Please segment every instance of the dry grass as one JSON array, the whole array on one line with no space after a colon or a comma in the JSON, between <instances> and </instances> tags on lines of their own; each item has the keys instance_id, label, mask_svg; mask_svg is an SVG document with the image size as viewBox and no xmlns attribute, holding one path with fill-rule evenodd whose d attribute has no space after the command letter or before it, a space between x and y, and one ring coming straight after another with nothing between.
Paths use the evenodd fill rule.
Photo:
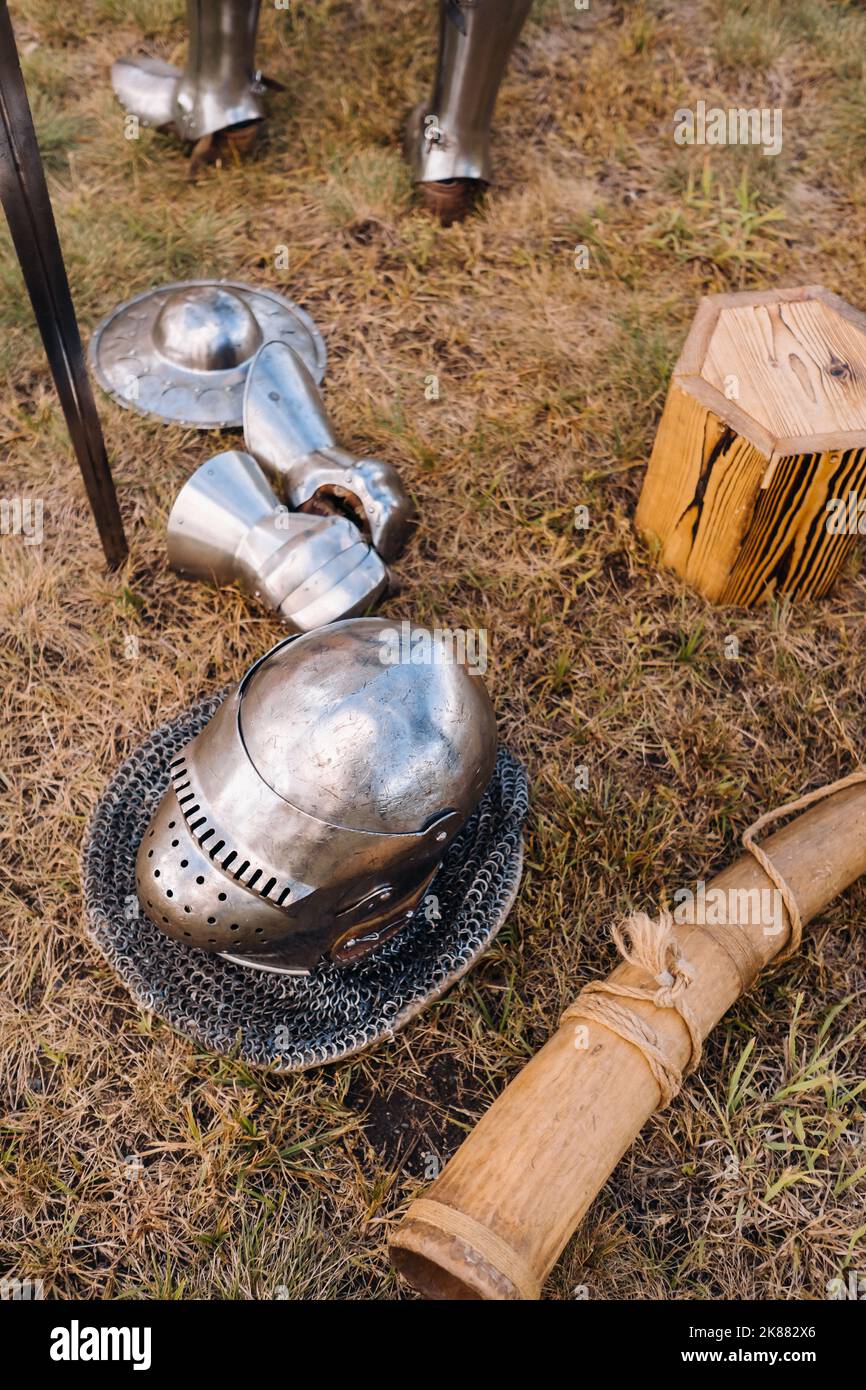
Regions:
<instances>
[{"instance_id":1,"label":"dry grass","mask_svg":"<svg viewBox=\"0 0 866 1390\"><path fill-rule=\"evenodd\" d=\"M177 149L152 133L127 143L108 83L109 59L144 39L152 52L175 57L183 42L180 0L92 0L73 6L22 0L13 7L78 309L87 329L121 296L176 276L216 274L281 287L313 313L329 342L327 400L344 438L399 463L425 518L385 612L489 629L492 687L503 735L528 765L535 793L525 883L502 939L469 978L397 1040L362 1059L287 1082L202 1053L133 1006L84 935L78 879L78 843L106 777L144 732L206 689L240 673L280 632L237 595L185 583L166 569L162 526L178 484L219 442L101 406L132 549L123 574L106 575L9 246L0 263L0 494L45 498L45 543L0 542L2 686L2 1055L8 1105L2 1126L2 1270L45 1278L54 1295L84 1297L396 1297L384 1243L388 1219L420 1187L427 1154L444 1155L543 1038L578 985L612 963L604 935L613 916L728 862L744 825L761 810L847 770L860 756L866 680L866 581L852 569L829 603L746 615L713 610L650 564L630 520L668 375L699 295L707 290L818 281L866 306L865 17L860 6L801 0L678 4L538 3L504 91L496 137L500 186L476 220L443 233L414 208L398 149L401 121L430 78L432 3L319 0L264 14L263 65L286 83L257 158L187 186ZM625 1157L547 1286L548 1297L567 1298L583 1283L593 1298L823 1298L827 1279L864 1263L864 1001L863 889L836 905L797 961L766 981L716 1030L699 1073ZM743 149L679 150L670 140L673 110L697 100L783 106L786 147L776 161ZM574 503L590 507L590 529L573 531ZM290 246L289 271L274 271L275 248ZM590 268L574 270L574 246L589 246ZM424 399L427 375L439 376L440 400ZM724 658L729 634L740 638L740 661ZM139 658L125 656L126 635L140 637ZM573 790L584 763L590 789Z\"/></svg>"}]
</instances>

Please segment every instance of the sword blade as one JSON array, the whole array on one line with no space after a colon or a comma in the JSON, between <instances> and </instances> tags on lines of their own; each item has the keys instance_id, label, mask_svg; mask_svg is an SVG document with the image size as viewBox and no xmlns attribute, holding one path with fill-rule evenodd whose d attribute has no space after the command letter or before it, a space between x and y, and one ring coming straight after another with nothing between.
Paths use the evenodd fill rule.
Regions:
<instances>
[{"instance_id":1,"label":"sword blade","mask_svg":"<svg viewBox=\"0 0 866 1390\"><path fill-rule=\"evenodd\" d=\"M118 566L127 555L127 545L101 428L87 372L76 318L6 1L0 0L0 197L83 479L108 564Z\"/></svg>"}]
</instances>

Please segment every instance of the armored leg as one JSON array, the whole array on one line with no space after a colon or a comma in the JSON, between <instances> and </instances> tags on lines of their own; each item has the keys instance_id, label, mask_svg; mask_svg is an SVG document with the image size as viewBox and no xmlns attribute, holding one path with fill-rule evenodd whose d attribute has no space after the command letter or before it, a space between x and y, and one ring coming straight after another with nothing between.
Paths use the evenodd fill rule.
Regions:
<instances>
[{"instance_id":1,"label":"armored leg","mask_svg":"<svg viewBox=\"0 0 866 1390\"><path fill-rule=\"evenodd\" d=\"M169 130L187 142L211 142L220 132L229 132L237 142L243 142L251 126L264 119L263 84L255 65L255 44L261 0L188 0L189 44L186 65L183 71L150 57L120 58L112 67L112 86L122 105L145 124Z\"/></svg>"},{"instance_id":2,"label":"armored leg","mask_svg":"<svg viewBox=\"0 0 866 1390\"><path fill-rule=\"evenodd\" d=\"M531 6L531 0L441 0L438 62L432 97L416 109L410 122L407 143L415 177L426 203L446 224L467 214L479 190L492 181L489 145L492 116L501 82L509 58Z\"/></svg>"}]
</instances>

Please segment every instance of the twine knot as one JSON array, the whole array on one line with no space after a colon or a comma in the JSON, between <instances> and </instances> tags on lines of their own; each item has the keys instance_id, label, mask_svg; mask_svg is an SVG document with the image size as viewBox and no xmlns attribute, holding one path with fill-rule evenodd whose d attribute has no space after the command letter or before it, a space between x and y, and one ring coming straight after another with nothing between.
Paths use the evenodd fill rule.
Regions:
<instances>
[{"instance_id":1,"label":"twine knot","mask_svg":"<svg viewBox=\"0 0 866 1390\"><path fill-rule=\"evenodd\" d=\"M612 979L589 983L562 1016L561 1022L576 1018L597 1021L641 1050L659 1087L661 1106L667 1106L680 1089L684 1076L698 1065L702 1049L702 1041L697 1022L685 996L694 976L676 938L672 914L664 909L656 920L639 911L611 929L611 935L624 961L646 973L651 983L635 987ZM659 1009L673 1009L679 1014L689 1033L690 1055L685 1070L672 1058L649 1022L634 1011L617 1003L619 998L644 1001Z\"/></svg>"},{"instance_id":2,"label":"twine knot","mask_svg":"<svg viewBox=\"0 0 866 1390\"><path fill-rule=\"evenodd\" d=\"M659 986L652 1000L660 1008L676 1007L676 1002L692 981L692 971L682 955L681 948L673 930L673 915L667 910L662 910L656 920L641 912L634 913L618 927L614 926L611 931L612 938L622 958L629 963L648 972Z\"/></svg>"}]
</instances>

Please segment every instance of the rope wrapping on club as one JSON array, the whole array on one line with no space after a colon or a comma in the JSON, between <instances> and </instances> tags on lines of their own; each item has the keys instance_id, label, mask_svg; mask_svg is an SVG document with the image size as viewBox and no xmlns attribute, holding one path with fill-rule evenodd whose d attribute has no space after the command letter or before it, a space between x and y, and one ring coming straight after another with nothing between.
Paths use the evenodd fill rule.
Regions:
<instances>
[{"instance_id":1,"label":"rope wrapping on club","mask_svg":"<svg viewBox=\"0 0 866 1390\"><path fill-rule=\"evenodd\" d=\"M660 1095L659 1108L665 1108L678 1093L686 1076L698 1066L702 1053L702 1038L686 994L693 979L692 968L684 958L674 930L674 916L665 908L655 919L640 911L611 928L611 935L623 960L644 972L650 978L645 985L628 985L614 979L590 982L561 1016L560 1024L579 1019L600 1024L640 1050L658 1086ZM789 959L802 943L803 923L798 904L789 885L755 838L767 825L865 780L866 769L859 769L843 778L814 790L757 818L742 835L742 847L751 854L779 893L790 923L789 942L772 963L776 967ZM702 925L697 928L711 935L735 966L745 992L760 972L760 963L746 935L731 923L718 928ZM689 1035L690 1051L686 1064L682 1067L649 1021L620 1000L646 1002L658 1009L672 1009L680 1016Z\"/></svg>"}]
</instances>

